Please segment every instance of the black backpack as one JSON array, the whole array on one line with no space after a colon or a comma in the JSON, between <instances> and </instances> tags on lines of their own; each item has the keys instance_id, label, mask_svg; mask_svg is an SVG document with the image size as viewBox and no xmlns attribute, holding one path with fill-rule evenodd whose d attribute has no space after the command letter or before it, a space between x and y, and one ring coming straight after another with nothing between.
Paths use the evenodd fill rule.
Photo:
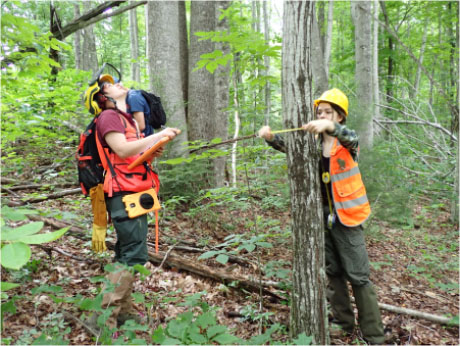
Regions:
<instances>
[{"instance_id":1,"label":"black backpack","mask_svg":"<svg viewBox=\"0 0 460 346\"><path fill-rule=\"evenodd\" d=\"M150 110L150 116L148 122L154 129L158 129L166 124L166 115L161 103L161 98L151 93L144 90L140 90L142 95L148 103Z\"/></svg>"},{"instance_id":2,"label":"black backpack","mask_svg":"<svg viewBox=\"0 0 460 346\"><path fill-rule=\"evenodd\" d=\"M80 136L80 140L76 155L78 171L78 177L81 189L84 195L88 196L90 189L96 186L104 181L104 171L99 154L96 141L96 129L97 115L87 127L85 131Z\"/></svg>"}]
</instances>

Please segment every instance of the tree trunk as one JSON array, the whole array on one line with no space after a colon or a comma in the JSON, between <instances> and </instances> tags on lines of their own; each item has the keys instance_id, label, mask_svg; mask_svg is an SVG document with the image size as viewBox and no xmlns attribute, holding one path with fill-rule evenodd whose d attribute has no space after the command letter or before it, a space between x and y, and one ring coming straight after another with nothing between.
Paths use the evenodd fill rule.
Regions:
<instances>
[{"instance_id":1,"label":"tree trunk","mask_svg":"<svg viewBox=\"0 0 460 346\"><path fill-rule=\"evenodd\" d=\"M314 84L314 97L317 98L325 91L328 90L328 80L324 63L324 56L322 48L320 30L320 26L317 20L316 15L311 19L313 20L312 27L312 46L311 48L312 52L311 59L312 57L313 69L312 69ZM315 3L313 3L313 7L315 7ZM313 9L314 13L316 11Z\"/></svg>"},{"instance_id":2,"label":"tree trunk","mask_svg":"<svg viewBox=\"0 0 460 346\"><path fill-rule=\"evenodd\" d=\"M372 53L371 44L372 40L371 29L371 3L367 1L351 1L352 15L355 26L355 59L356 63L355 72L355 77L357 88L357 109L360 113L355 115L359 118L356 129L360 138L360 143L363 148L371 148L373 143L373 113L374 103L373 99L372 66Z\"/></svg>"},{"instance_id":3,"label":"tree trunk","mask_svg":"<svg viewBox=\"0 0 460 346\"><path fill-rule=\"evenodd\" d=\"M271 84L268 80L265 86L265 92L264 96L265 106L265 111L264 124L268 126L269 124L271 108ZM267 7L267 1L263 1L263 6L264 30L264 36L266 44L269 45L270 43L270 30L269 32L270 16ZM270 56L264 56L265 75L270 75Z\"/></svg>"},{"instance_id":4,"label":"tree trunk","mask_svg":"<svg viewBox=\"0 0 460 346\"><path fill-rule=\"evenodd\" d=\"M75 68L78 70L82 69L82 55L81 38L82 34L80 30L75 32L74 37L75 62ZM75 18L81 17L80 16L80 3L76 3L75 5L74 3L74 14Z\"/></svg>"},{"instance_id":5,"label":"tree trunk","mask_svg":"<svg viewBox=\"0 0 460 346\"><path fill-rule=\"evenodd\" d=\"M215 97L215 111L213 127L214 137L221 138L224 142L228 137L228 111L226 111L229 105L229 82L230 63L225 66L219 66L214 73ZM226 164L227 158L224 156L213 159L214 173L214 182L216 187L220 187L224 186L226 178ZM215 31L228 32L229 28L229 24L227 18L219 19L222 11L227 9L231 3L230 1L219 1L215 3L216 17L216 24ZM226 44L219 42L215 42L215 49L221 50L225 56L230 53L230 47Z\"/></svg>"},{"instance_id":6,"label":"tree trunk","mask_svg":"<svg viewBox=\"0 0 460 346\"><path fill-rule=\"evenodd\" d=\"M330 0L328 4L327 28L324 40L324 47L323 51L324 57L324 67L326 72L326 76L329 80L329 67L331 52L332 41L333 19L333 2L334 1Z\"/></svg>"},{"instance_id":7,"label":"tree trunk","mask_svg":"<svg viewBox=\"0 0 460 346\"><path fill-rule=\"evenodd\" d=\"M388 38L388 58L387 75L386 90L387 102L392 104L393 92L393 83L394 75L393 77L394 65L394 61L392 57L394 49L393 39L390 35ZM385 23L389 26L389 20L388 15L386 11L386 6L384 1L379 1L381 8L383 14L385 19Z\"/></svg>"},{"instance_id":8,"label":"tree trunk","mask_svg":"<svg viewBox=\"0 0 460 346\"><path fill-rule=\"evenodd\" d=\"M180 8L185 6L184 2L178 1L149 1L146 6L146 29L148 36L147 53L150 88L156 95L160 96L167 115L167 126L180 128L182 131L178 138L171 143L169 154L173 157L180 156L184 156L183 149L181 143L188 140L185 112L185 102L184 93L182 87L183 83L181 70L183 62L181 58L184 56L181 43L184 40L183 35L182 27L185 20L185 12Z\"/></svg>"},{"instance_id":9,"label":"tree trunk","mask_svg":"<svg viewBox=\"0 0 460 346\"><path fill-rule=\"evenodd\" d=\"M377 21L372 20L373 30L373 41L372 39L373 47L373 61L372 65L373 69L373 75L372 79L373 87L373 98L374 102L373 111L374 116L376 119L380 119L380 107L374 104L380 104L379 70L378 59L379 42L378 37L379 26ZM373 0L373 18L378 18L378 14L379 10L378 0ZM380 128L378 126L374 128L374 132L378 133Z\"/></svg>"},{"instance_id":10,"label":"tree trunk","mask_svg":"<svg viewBox=\"0 0 460 346\"><path fill-rule=\"evenodd\" d=\"M130 33L131 53L131 60L132 58L131 67L131 77L134 82L140 83L140 66L138 61L139 57L138 29L137 12L137 8L133 8L133 9L129 11L129 29ZM130 1L128 2L132 3L135 1Z\"/></svg>"},{"instance_id":11,"label":"tree trunk","mask_svg":"<svg viewBox=\"0 0 460 346\"><path fill-rule=\"evenodd\" d=\"M82 69L86 71L93 71L94 74L98 69L97 51L96 47L95 38L93 30L93 25L89 25L83 29L83 37L84 41L83 46L82 65ZM83 4L85 10L87 11L91 9L92 1L84 1Z\"/></svg>"},{"instance_id":12,"label":"tree trunk","mask_svg":"<svg viewBox=\"0 0 460 346\"><path fill-rule=\"evenodd\" d=\"M210 40L199 40L199 37L194 34L197 32L207 32L215 30L215 3L212 1L192 1L190 13L190 47L189 56L188 117L188 122L189 140L193 141L198 140L209 140L213 138L212 131L215 106L214 83L214 75L204 68L193 71L202 54L210 53L214 51L214 43Z\"/></svg>"},{"instance_id":13,"label":"tree trunk","mask_svg":"<svg viewBox=\"0 0 460 346\"><path fill-rule=\"evenodd\" d=\"M313 344L328 344L326 300L326 285L324 251L324 240L319 175L319 157L314 136L303 132L292 132L287 135L287 158L290 186L292 218L292 227L294 254L293 259L293 283L291 317L291 330L293 338L303 332L313 337ZM312 26L314 18L313 3L300 1L285 1L284 6L283 24L282 65L282 105L285 129L298 127L314 118L312 106L313 102L311 60Z\"/></svg>"},{"instance_id":14,"label":"tree trunk","mask_svg":"<svg viewBox=\"0 0 460 346\"><path fill-rule=\"evenodd\" d=\"M421 66L422 66L423 61L424 57L424 53L426 45L427 38L428 24L428 20L425 20L424 31L423 37L422 40L422 44L420 50L418 64L415 77L414 86L411 97L412 99L418 95L420 82L422 70Z\"/></svg>"}]
</instances>

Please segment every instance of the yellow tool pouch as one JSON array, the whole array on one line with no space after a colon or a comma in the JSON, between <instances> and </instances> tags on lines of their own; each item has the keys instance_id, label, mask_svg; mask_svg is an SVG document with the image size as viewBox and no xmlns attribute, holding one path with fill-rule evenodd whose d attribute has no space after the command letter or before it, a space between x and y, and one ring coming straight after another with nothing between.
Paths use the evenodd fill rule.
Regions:
<instances>
[{"instance_id":1,"label":"yellow tool pouch","mask_svg":"<svg viewBox=\"0 0 460 346\"><path fill-rule=\"evenodd\" d=\"M148 213L152 211L156 211L161 209L160 203L159 203L156 192L154 188L141 192L124 196L122 199L129 218L134 218Z\"/></svg>"}]
</instances>

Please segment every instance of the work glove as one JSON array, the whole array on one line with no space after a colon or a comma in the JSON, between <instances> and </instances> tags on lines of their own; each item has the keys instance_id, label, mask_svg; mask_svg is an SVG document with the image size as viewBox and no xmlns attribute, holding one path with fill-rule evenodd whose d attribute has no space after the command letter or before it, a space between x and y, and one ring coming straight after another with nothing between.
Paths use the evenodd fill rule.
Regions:
<instances>
[{"instance_id":1,"label":"work glove","mask_svg":"<svg viewBox=\"0 0 460 346\"><path fill-rule=\"evenodd\" d=\"M106 234L106 227L101 227L95 224L93 224L92 241L92 250L98 253L106 251L107 249L105 242Z\"/></svg>"},{"instance_id":2,"label":"work glove","mask_svg":"<svg viewBox=\"0 0 460 346\"><path fill-rule=\"evenodd\" d=\"M96 252L102 252L107 250L105 243L106 232L107 226L107 214L105 200L104 195L103 186L104 185L100 184L90 189L90 196L93 214L93 221L92 244L92 250Z\"/></svg>"}]
</instances>

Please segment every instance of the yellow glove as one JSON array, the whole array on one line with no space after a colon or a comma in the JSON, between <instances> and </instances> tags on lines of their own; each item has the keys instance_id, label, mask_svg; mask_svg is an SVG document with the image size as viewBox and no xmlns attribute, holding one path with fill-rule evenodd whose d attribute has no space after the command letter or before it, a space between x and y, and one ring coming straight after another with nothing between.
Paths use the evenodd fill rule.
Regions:
<instances>
[{"instance_id":1,"label":"yellow glove","mask_svg":"<svg viewBox=\"0 0 460 346\"><path fill-rule=\"evenodd\" d=\"M93 215L93 221L92 244L92 250L96 252L103 252L107 250L105 243L106 232L107 226L107 214L105 200L104 196L103 185L99 183L99 185L90 189L90 195L92 207Z\"/></svg>"},{"instance_id":2,"label":"yellow glove","mask_svg":"<svg viewBox=\"0 0 460 346\"><path fill-rule=\"evenodd\" d=\"M105 243L106 231L106 227L101 227L97 225L93 224L92 241L92 250L96 252L103 252L107 250L107 248Z\"/></svg>"}]
</instances>

